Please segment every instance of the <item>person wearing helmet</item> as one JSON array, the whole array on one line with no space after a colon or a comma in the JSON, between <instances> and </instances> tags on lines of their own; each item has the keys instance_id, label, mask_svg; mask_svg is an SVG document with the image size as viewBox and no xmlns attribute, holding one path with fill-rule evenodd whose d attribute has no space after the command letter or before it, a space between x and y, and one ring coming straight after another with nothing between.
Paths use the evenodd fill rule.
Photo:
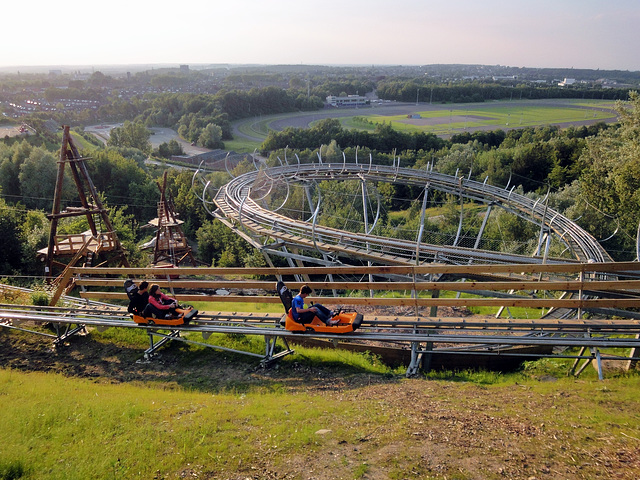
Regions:
<instances>
[{"instance_id":1,"label":"person wearing helmet","mask_svg":"<svg viewBox=\"0 0 640 480\"><path fill-rule=\"evenodd\" d=\"M149 285L147 281L143 281L137 287L133 281L128 279L125 283L125 290L130 301L127 312L141 316L148 303L149 299L148 287Z\"/></svg>"}]
</instances>

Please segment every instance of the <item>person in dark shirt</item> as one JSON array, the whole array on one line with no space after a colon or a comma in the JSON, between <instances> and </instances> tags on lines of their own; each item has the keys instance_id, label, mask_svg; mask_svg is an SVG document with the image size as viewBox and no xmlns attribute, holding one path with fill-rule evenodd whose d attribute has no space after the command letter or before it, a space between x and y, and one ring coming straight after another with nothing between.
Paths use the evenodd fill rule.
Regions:
<instances>
[{"instance_id":1,"label":"person in dark shirt","mask_svg":"<svg viewBox=\"0 0 640 480\"><path fill-rule=\"evenodd\" d=\"M128 308L128 312L138 315L142 315L144 310L149 302L149 296L148 289L149 285L147 281L142 281L137 288L133 283L133 287L127 287L127 294L130 300Z\"/></svg>"}]
</instances>

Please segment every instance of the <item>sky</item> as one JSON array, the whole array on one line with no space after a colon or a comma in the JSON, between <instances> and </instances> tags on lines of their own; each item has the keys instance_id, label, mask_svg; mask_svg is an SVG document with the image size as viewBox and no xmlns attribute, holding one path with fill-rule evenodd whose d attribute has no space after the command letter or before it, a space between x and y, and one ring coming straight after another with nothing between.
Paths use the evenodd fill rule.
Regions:
<instances>
[{"instance_id":1,"label":"sky","mask_svg":"<svg viewBox=\"0 0 640 480\"><path fill-rule=\"evenodd\" d=\"M640 0L228 0L143 1L139 0L67 0L61 3L49 0L9 1L2 6L2 45L0 49L0 67L72 65L83 66L146 64L288 64L367 65L478 64L523 67L613 69L640 71Z\"/></svg>"}]
</instances>

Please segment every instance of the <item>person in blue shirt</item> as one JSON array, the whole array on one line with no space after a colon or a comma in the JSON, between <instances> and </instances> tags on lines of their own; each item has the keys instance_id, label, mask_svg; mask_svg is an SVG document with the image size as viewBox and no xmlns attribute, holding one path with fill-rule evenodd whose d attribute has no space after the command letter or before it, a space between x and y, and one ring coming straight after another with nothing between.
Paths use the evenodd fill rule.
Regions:
<instances>
[{"instance_id":1,"label":"person in blue shirt","mask_svg":"<svg viewBox=\"0 0 640 480\"><path fill-rule=\"evenodd\" d=\"M294 297L292 301L291 313L294 320L299 323L304 324L311 323L314 317L316 316L324 323L329 326L336 325L338 322L331 319L334 315L332 311L320 304L314 304L308 308L304 308L304 301L307 296L312 293L312 289L307 285L303 285L300 289L299 294Z\"/></svg>"}]
</instances>

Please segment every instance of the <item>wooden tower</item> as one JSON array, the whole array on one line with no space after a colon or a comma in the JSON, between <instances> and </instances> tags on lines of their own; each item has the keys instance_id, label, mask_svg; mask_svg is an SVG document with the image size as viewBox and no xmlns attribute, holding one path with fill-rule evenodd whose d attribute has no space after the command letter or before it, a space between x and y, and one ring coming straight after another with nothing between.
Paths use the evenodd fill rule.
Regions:
<instances>
[{"instance_id":1,"label":"wooden tower","mask_svg":"<svg viewBox=\"0 0 640 480\"><path fill-rule=\"evenodd\" d=\"M64 125L63 130L63 139L59 157L55 192L51 214L46 216L51 220L48 248L39 251L38 256L45 264L45 273L48 278L54 276L54 269L62 270L82 262L86 266L97 266L92 263L100 259L101 264L118 262L120 265L129 266L124 250L112 225L89 174L85 158L81 157L70 134L69 126ZM60 210L65 167L68 164L78 192L80 207L70 207ZM57 235L58 224L61 218L85 215L90 229L82 233L70 235ZM98 221L107 230L103 232L98 230L96 223Z\"/></svg>"},{"instance_id":2,"label":"wooden tower","mask_svg":"<svg viewBox=\"0 0 640 480\"><path fill-rule=\"evenodd\" d=\"M177 218L172 200L166 192L167 182L167 171L163 176L163 185L157 184L161 194L160 202L158 204L158 217L150 222L151 226L157 228L155 240L153 259L152 264L156 266L161 265L171 265L178 266L185 261L189 261L194 267L197 265L191 249L183 232L181 227L182 221Z\"/></svg>"}]
</instances>

